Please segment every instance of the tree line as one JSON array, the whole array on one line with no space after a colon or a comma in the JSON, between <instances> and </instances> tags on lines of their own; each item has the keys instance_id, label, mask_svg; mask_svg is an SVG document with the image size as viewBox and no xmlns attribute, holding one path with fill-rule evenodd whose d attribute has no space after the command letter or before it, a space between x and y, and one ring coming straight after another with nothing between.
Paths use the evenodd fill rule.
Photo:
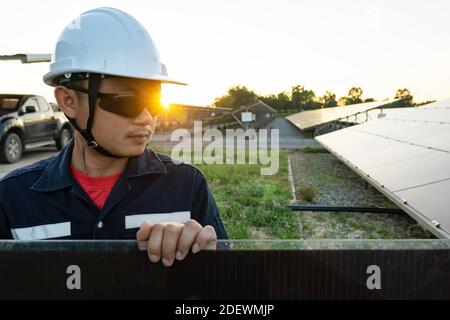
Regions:
<instances>
[{"instance_id":1,"label":"tree line","mask_svg":"<svg viewBox=\"0 0 450 320\"><path fill-rule=\"evenodd\" d=\"M219 107L235 109L259 100L270 106L279 112L296 110L300 111L348 105L375 101L375 98L363 98L363 89L360 87L353 87L349 89L348 94L337 99L333 92L327 91L321 96L317 96L313 90L310 90L301 85L292 86L291 91L284 91L277 94L259 95L245 86L238 85L229 88L226 94L220 97L216 98L212 104L213 107ZM420 103L415 103L411 92L406 88L401 88L396 91L394 98L401 100L394 105L397 107L411 107L428 103L433 101L428 101Z\"/></svg>"}]
</instances>

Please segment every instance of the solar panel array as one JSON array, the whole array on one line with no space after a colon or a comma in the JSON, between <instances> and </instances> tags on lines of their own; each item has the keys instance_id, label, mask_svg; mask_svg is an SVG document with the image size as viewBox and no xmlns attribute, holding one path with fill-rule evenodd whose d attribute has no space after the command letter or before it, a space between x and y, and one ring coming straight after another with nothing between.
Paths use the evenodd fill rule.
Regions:
<instances>
[{"instance_id":1,"label":"solar panel array","mask_svg":"<svg viewBox=\"0 0 450 320\"><path fill-rule=\"evenodd\" d=\"M450 259L450 240L434 240L377 241L371 240L294 240L218 241L218 251L204 251L168 268L148 261L147 252L138 250L138 243L132 240L112 241L85 240L51 241L0 241L0 300L20 299L153 299L188 300L187 305L191 306L200 300L244 300L273 299L342 300L381 299L385 300L402 299L450 299L450 282L448 263ZM374 265L380 270L378 285L373 284ZM29 263L30 259L40 263ZM266 318L260 313L259 319Z\"/></svg>"},{"instance_id":2,"label":"solar panel array","mask_svg":"<svg viewBox=\"0 0 450 320\"><path fill-rule=\"evenodd\" d=\"M320 125L334 121L376 108L387 105L392 103L394 101L382 101L380 102L370 102L344 106L327 108L305 111L288 116L286 119L302 130L311 129Z\"/></svg>"},{"instance_id":3,"label":"solar panel array","mask_svg":"<svg viewBox=\"0 0 450 320\"><path fill-rule=\"evenodd\" d=\"M437 236L448 238L450 233L450 99L434 103L417 108L400 110L379 119L316 137L319 142L383 193L390 199Z\"/></svg>"}]
</instances>

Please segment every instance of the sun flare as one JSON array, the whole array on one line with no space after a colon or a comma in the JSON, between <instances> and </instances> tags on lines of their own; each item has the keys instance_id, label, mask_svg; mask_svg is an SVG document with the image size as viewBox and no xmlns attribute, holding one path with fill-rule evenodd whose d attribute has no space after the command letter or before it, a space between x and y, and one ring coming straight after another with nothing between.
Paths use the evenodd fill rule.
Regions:
<instances>
[{"instance_id":1,"label":"sun flare","mask_svg":"<svg viewBox=\"0 0 450 320\"><path fill-rule=\"evenodd\" d=\"M160 101L162 106L165 110L169 109L169 106L170 104L166 97L161 97Z\"/></svg>"}]
</instances>

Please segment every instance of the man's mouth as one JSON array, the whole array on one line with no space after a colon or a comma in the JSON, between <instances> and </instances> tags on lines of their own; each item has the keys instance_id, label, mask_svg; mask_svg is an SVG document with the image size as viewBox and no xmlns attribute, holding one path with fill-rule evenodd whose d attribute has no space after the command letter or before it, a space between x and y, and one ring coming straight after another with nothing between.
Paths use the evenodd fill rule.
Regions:
<instances>
[{"instance_id":1,"label":"man's mouth","mask_svg":"<svg viewBox=\"0 0 450 320\"><path fill-rule=\"evenodd\" d=\"M148 133L142 133L138 134L132 135L129 137L144 138L149 138L150 136L150 134Z\"/></svg>"},{"instance_id":2,"label":"man's mouth","mask_svg":"<svg viewBox=\"0 0 450 320\"><path fill-rule=\"evenodd\" d=\"M151 134L151 132L147 130L143 130L145 131L140 131L134 132L129 134L128 137L135 138L150 138Z\"/></svg>"}]
</instances>

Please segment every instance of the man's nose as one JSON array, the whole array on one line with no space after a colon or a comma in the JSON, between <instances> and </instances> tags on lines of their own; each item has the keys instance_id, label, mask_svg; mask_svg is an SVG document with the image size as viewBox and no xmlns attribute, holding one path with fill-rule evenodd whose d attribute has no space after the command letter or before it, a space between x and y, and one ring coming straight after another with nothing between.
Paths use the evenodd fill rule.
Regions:
<instances>
[{"instance_id":1,"label":"man's nose","mask_svg":"<svg viewBox=\"0 0 450 320\"><path fill-rule=\"evenodd\" d=\"M148 125L152 125L156 118L155 116L151 115L151 114L147 108L144 108L142 112L136 117L134 122L138 125L146 126Z\"/></svg>"}]
</instances>

